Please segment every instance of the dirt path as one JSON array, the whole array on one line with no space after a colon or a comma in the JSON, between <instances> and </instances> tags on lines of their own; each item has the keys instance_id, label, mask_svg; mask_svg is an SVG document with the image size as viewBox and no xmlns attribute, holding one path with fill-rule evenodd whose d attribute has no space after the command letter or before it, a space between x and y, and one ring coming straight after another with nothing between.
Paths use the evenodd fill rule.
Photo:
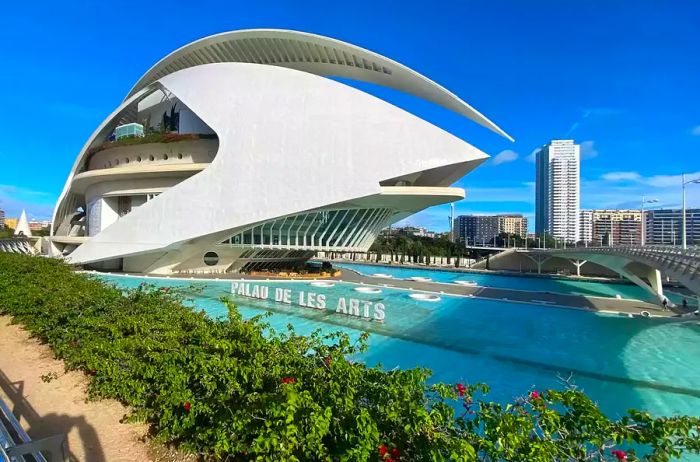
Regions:
<instances>
[{"instance_id":1,"label":"dirt path","mask_svg":"<svg viewBox=\"0 0 700 462\"><path fill-rule=\"evenodd\" d=\"M41 344L16 325L11 325L7 316L0 316L0 396L7 404L33 439L60 433L68 434L71 460L90 462L148 461L161 460L171 457L156 457L147 444L138 439L145 433L145 426L121 424L120 420L125 413L124 407L117 402L109 400L85 403L85 391L86 379L82 374L75 372L64 373L63 362L54 359L48 346ZM53 372L59 377L47 383L41 380L41 376Z\"/></svg>"}]
</instances>

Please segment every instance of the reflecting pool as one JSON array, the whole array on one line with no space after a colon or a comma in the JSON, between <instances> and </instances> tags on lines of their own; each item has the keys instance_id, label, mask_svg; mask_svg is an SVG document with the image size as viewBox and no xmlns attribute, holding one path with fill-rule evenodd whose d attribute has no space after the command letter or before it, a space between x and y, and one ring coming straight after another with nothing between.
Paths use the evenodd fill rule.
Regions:
<instances>
[{"instance_id":1,"label":"reflecting pool","mask_svg":"<svg viewBox=\"0 0 700 462\"><path fill-rule=\"evenodd\" d=\"M380 364L385 368L422 366L433 370L433 380L449 382L487 382L491 387L490 399L506 402L535 388L559 388L567 377L596 401L607 414L614 416L630 408L646 409L658 415L700 414L700 324L695 320L682 322L660 318L634 318L569 309L441 294L438 302L411 299L409 291L380 287L381 293L360 293L355 284L337 283L331 287L299 281L258 281L245 283L268 287L268 299L262 300L231 294L232 282L146 278L118 276L99 276L104 280L122 287L135 287L144 281L157 286L179 287L192 299L191 303L213 317L226 316L226 308L220 300L222 296L231 296L245 318L268 311L275 313L267 320L275 330L283 330L291 323L300 334L307 334L318 328L328 332L342 330L354 338L364 331L371 332L368 351L359 358L370 364ZM325 310L299 306L299 293L307 304L310 292L316 301L323 295ZM357 317L337 312L341 298L349 309L351 299L357 300ZM286 289L290 294L290 304L274 302L275 294ZM371 310L378 303L383 304L384 322L377 322ZM365 317L364 307L368 307L369 316Z\"/></svg>"}]
</instances>

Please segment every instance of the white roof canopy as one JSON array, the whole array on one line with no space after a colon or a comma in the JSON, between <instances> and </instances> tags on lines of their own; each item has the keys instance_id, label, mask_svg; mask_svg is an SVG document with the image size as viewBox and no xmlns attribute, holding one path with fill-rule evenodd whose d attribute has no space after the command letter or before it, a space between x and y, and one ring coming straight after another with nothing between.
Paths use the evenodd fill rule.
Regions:
<instances>
[{"instance_id":1,"label":"white roof canopy","mask_svg":"<svg viewBox=\"0 0 700 462\"><path fill-rule=\"evenodd\" d=\"M411 94L444 107L464 116L512 141L509 135L471 106L443 87L424 76L397 62L373 52L342 41L314 34L289 30L269 29L252 29L227 32L200 39L178 49L161 60L144 74L128 94L127 98L151 83L178 70L205 64L225 62L244 62L285 67L324 76L343 77L378 84Z\"/></svg>"}]
</instances>

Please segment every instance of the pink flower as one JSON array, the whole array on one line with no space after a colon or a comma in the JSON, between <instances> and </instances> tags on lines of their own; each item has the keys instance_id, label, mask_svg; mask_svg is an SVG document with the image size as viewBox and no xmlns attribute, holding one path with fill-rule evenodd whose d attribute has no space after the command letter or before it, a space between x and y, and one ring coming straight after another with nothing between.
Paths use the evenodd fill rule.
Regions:
<instances>
[{"instance_id":1,"label":"pink flower","mask_svg":"<svg viewBox=\"0 0 700 462\"><path fill-rule=\"evenodd\" d=\"M618 460L619 461L627 461L627 456L625 452L621 450L611 450L611 454L615 456Z\"/></svg>"},{"instance_id":2,"label":"pink flower","mask_svg":"<svg viewBox=\"0 0 700 462\"><path fill-rule=\"evenodd\" d=\"M466 391L466 387L461 383L457 383L459 384L456 384L456 387L458 394L460 397L464 395Z\"/></svg>"},{"instance_id":3,"label":"pink flower","mask_svg":"<svg viewBox=\"0 0 700 462\"><path fill-rule=\"evenodd\" d=\"M539 399L541 395L540 394L537 390L532 390L534 391L530 392L529 397L534 400Z\"/></svg>"}]
</instances>

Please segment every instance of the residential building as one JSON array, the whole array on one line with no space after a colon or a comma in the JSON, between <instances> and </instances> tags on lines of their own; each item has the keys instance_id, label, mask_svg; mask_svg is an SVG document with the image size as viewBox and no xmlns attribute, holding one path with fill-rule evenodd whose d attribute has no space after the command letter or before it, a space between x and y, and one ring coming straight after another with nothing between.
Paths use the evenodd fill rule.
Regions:
<instances>
[{"instance_id":1,"label":"residential building","mask_svg":"<svg viewBox=\"0 0 700 462\"><path fill-rule=\"evenodd\" d=\"M523 238L527 238L528 226L528 222L527 218L521 215L512 214L514 215L498 215L499 221L499 233L505 233L513 235L517 235Z\"/></svg>"},{"instance_id":2,"label":"residential building","mask_svg":"<svg viewBox=\"0 0 700 462\"><path fill-rule=\"evenodd\" d=\"M0 229L4 229L5 227L5 214L4 210L0 209Z\"/></svg>"},{"instance_id":3,"label":"residential building","mask_svg":"<svg viewBox=\"0 0 700 462\"><path fill-rule=\"evenodd\" d=\"M555 238L569 242L575 242L579 240L580 232L580 146L575 144L573 140L553 140L548 144L543 146L536 154L536 231L537 235L550 234Z\"/></svg>"},{"instance_id":4,"label":"residential building","mask_svg":"<svg viewBox=\"0 0 700 462\"><path fill-rule=\"evenodd\" d=\"M430 231L423 227L418 227L412 226L406 225L408 226L389 228L384 228L381 232L382 235L387 237L392 236L400 235L412 237L425 237L432 238L436 237L436 232Z\"/></svg>"},{"instance_id":5,"label":"residential building","mask_svg":"<svg viewBox=\"0 0 700 462\"><path fill-rule=\"evenodd\" d=\"M461 215L455 218L454 226L456 241L464 245L484 245L493 244L493 240L499 233L499 218L495 216L469 215Z\"/></svg>"},{"instance_id":6,"label":"residential building","mask_svg":"<svg viewBox=\"0 0 700 462\"><path fill-rule=\"evenodd\" d=\"M319 252L365 252L382 229L428 207L463 199L464 190L450 186L489 158L485 153L446 131L383 100L330 77L339 77L387 86L441 105L509 139L507 134L458 97L426 77L390 59L351 44L315 34L287 30L257 29L222 33L187 44L159 61L139 79L123 101L90 137L76 159L54 211L51 242L53 254L84 267L155 274L233 272L296 266ZM167 141L148 136L117 140L115 131L127 124L141 124L145 133L167 132Z\"/></svg>"},{"instance_id":7,"label":"residential building","mask_svg":"<svg viewBox=\"0 0 700 462\"><path fill-rule=\"evenodd\" d=\"M591 245L600 246L627 245L641 245L642 221L641 210L602 210L582 210L580 215L581 217L581 240Z\"/></svg>"},{"instance_id":8,"label":"residential building","mask_svg":"<svg viewBox=\"0 0 700 462\"><path fill-rule=\"evenodd\" d=\"M646 220L645 240L645 244L681 245L682 241L682 209L658 209L644 211ZM686 240L688 245L700 245L700 209L686 209Z\"/></svg>"},{"instance_id":9,"label":"residential building","mask_svg":"<svg viewBox=\"0 0 700 462\"><path fill-rule=\"evenodd\" d=\"M463 245L492 245L495 237L502 233L515 234L524 237L527 235L527 219L521 215L510 214L506 215L462 215L455 218L453 226L457 242Z\"/></svg>"},{"instance_id":10,"label":"residential building","mask_svg":"<svg viewBox=\"0 0 700 462\"><path fill-rule=\"evenodd\" d=\"M29 228L33 231L40 231L40 230L49 228L51 223L49 220L32 220L28 222Z\"/></svg>"},{"instance_id":11,"label":"residential building","mask_svg":"<svg viewBox=\"0 0 700 462\"><path fill-rule=\"evenodd\" d=\"M5 218L4 221L4 226L11 229L16 229L18 220L18 218Z\"/></svg>"},{"instance_id":12,"label":"residential building","mask_svg":"<svg viewBox=\"0 0 700 462\"><path fill-rule=\"evenodd\" d=\"M580 215L580 232L579 241L589 244L593 241L593 210L581 210Z\"/></svg>"}]
</instances>

